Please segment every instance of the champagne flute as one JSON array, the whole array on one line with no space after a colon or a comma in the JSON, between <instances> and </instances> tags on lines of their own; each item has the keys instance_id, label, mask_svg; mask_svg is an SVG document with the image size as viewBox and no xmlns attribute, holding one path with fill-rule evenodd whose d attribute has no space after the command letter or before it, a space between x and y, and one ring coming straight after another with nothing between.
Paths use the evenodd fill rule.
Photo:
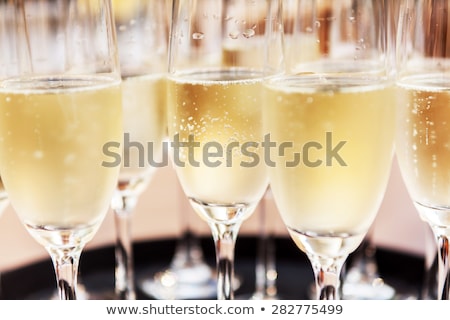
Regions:
<instances>
[{"instance_id":1,"label":"champagne flute","mask_svg":"<svg viewBox=\"0 0 450 320\"><path fill-rule=\"evenodd\" d=\"M397 42L397 108L398 112L397 119L396 153L401 172L409 193L420 216L429 226L433 232L437 244L438 266L438 287L436 297L440 300L448 300L450 296L450 250L449 246L450 230L450 198L448 192L450 185L450 134L450 127L447 119L450 109L450 40L448 36L450 29L450 0L434 0L414 1L406 0L401 2Z\"/></svg>"},{"instance_id":2,"label":"champagne flute","mask_svg":"<svg viewBox=\"0 0 450 320\"><path fill-rule=\"evenodd\" d=\"M216 294L216 287L215 274L210 266L206 263L198 237L192 229L192 222L187 212L192 210L189 203L186 204L186 197L178 184L177 186L177 197L180 201L179 208L179 213L182 225L181 227L182 231L181 237L178 239L174 254L169 266L148 276L139 279L139 286L142 292L148 296L159 299L202 299L214 297ZM171 9L172 0L166 0L166 8ZM171 19L171 10L167 10L169 22ZM186 209L186 205L190 207Z\"/></svg>"},{"instance_id":3,"label":"champagne flute","mask_svg":"<svg viewBox=\"0 0 450 320\"><path fill-rule=\"evenodd\" d=\"M167 27L165 2L158 0L136 0L122 1L114 0L113 5L117 34L122 80L123 115L124 121L124 154L118 182L111 204L114 213L116 233L115 254L116 263L115 270L115 294L118 299L125 299L132 300L136 299L135 281L131 230L132 218L139 197L148 185L158 166L164 165L163 156L163 143L167 134L165 94L166 87L167 59Z\"/></svg>"},{"instance_id":4,"label":"champagne flute","mask_svg":"<svg viewBox=\"0 0 450 320\"><path fill-rule=\"evenodd\" d=\"M270 137L271 147L269 169L270 186L278 209L293 241L309 258L315 275L316 299L340 299L340 279L342 267L349 254L358 247L373 222L384 195L390 173L393 153L395 114L393 105L394 90L386 54L385 9L383 0L324 1L296 0L289 32L282 42L282 59L270 61L276 69L279 60L282 72L266 80L264 84L264 127ZM298 54L298 47L312 46L316 54ZM269 47L269 56L277 56L281 49L274 44Z\"/></svg>"},{"instance_id":5,"label":"champagne flute","mask_svg":"<svg viewBox=\"0 0 450 320\"><path fill-rule=\"evenodd\" d=\"M123 134L119 65L115 29L109 0L38 1L23 0L1 3L0 12L3 29L0 33L2 46L1 62L0 103L0 171L12 207L31 236L47 250L53 261L60 299L77 299L77 274L80 256L87 242L93 238L106 215L117 182L120 166L114 163L121 154L121 145Z\"/></svg>"},{"instance_id":6,"label":"champagne flute","mask_svg":"<svg viewBox=\"0 0 450 320\"><path fill-rule=\"evenodd\" d=\"M241 224L251 215L267 188L268 180L262 158L262 148L259 142L263 139L260 90L264 73L263 59L252 59L255 47L264 52L266 25L268 17L268 1L174 0L169 52L168 99L168 128L172 146L172 161L183 189L196 213L209 224L215 244L217 268L217 300L234 300L234 258L236 238ZM247 51L250 57L230 61L225 52L241 46L253 49Z\"/></svg>"}]
</instances>

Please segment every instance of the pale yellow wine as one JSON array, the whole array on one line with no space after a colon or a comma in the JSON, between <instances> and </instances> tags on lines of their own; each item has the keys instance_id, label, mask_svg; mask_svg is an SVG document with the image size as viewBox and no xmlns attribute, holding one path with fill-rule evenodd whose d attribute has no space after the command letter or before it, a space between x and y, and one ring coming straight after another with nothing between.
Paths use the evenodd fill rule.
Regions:
<instances>
[{"instance_id":1,"label":"pale yellow wine","mask_svg":"<svg viewBox=\"0 0 450 320\"><path fill-rule=\"evenodd\" d=\"M174 162L180 181L188 197L207 204L233 205L238 204L255 204L261 197L267 187L267 177L262 155L261 142L263 138L261 106L261 75L235 71L224 73L212 72L193 74L168 80L168 123L169 137L173 142L177 134L180 142L189 143L189 135L198 146L191 148L193 154L189 154L189 148L185 147L175 149ZM260 144L251 146L252 142Z\"/></svg>"},{"instance_id":2,"label":"pale yellow wine","mask_svg":"<svg viewBox=\"0 0 450 320\"><path fill-rule=\"evenodd\" d=\"M450 108L450 79L437 75L404 78L398 85L398 126L396 151L402 174L411 196L422 215L436 224L450 225Z\"/></svg>"},{"instance_id":3,"label":"pale yellow wine","mask_svg":"<svg viewBox=\"0 0 450 320\"><path fill-rule=\"evenodd\" d=\"M279 210L288 229L294 234L307 236L357 238L350 244L354 249L368 229L376 214L384 194L390 172L393 150L395 108L393 102L393 89L371 83L363 79L357 79L353 85L333 79L324 86L324 78L306 77L302 80L275 81L265 87L265 111L264 118L265 128L276 145L271 151L271 157L275 164L269 168L270 183ZM321 248L320 250L337 250L346 244L336 243L336 248ZM279 148L284 142L287 148Z\"/></svg>"},{"instance_id":4,"label":"pale yellow wine","mask_svg":"<svg viewBox=\"0 0 450 320\"><path fill-rule=\"evenodd\" d=\"M149 76L125 77L122 83L123 114L124 122L124 134L126 134L128 143L124 147L119 182L124 185L133 185L133 180L148 180L159 165L163 165L162 160L162 145L167 135L166 104L166 82L165 75L153 75Z\"/></svg>"},{"instance_id":5,"label":"pale yellow wine","mask_svg":"<svg viewBox=\"0 0 450 320\"><path fill-rule=\"evenodd\" d=\"M90 79L79 84L77 80L30 81L28 89L25 84L16 84L4 87L0 93L0 162L3 181L14 209L31 232L56 231L83 229L87 238L91 237L107 212L118 177L120 166L108 167L101 163L110 160L104 153L104 145L113 142L115 147L110 150L121 154L121 148L116 146L123 141L122 111L120 85L99 83L93 87L84 85L94 83L96 79Z\"/></svg>"}]
</instances>

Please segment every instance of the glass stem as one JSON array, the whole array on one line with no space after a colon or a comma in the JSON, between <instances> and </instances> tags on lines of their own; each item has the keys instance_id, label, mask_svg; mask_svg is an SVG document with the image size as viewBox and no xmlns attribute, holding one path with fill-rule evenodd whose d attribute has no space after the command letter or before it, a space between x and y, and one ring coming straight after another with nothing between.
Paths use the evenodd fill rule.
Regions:
<instances>
[{"instance_id":1,"label":"glass stem","mask_svg":"<svg viewBox=\"0 0 450 320\"><path fill-rule=\"evenodd\" d=\"M124 300L136 300L136 295L134 281L133 251L131 233L131 227L132 213L134 210L137 202L137 198L132 196L124 196L118 195L113 204L116 233L115 258L115 292L117 299Z\"/></svg>"},{"instance_id":2,"label":"glass stem","mask_svg":"<svg viewBox=\"0 0 450 320\"><path fill-rule=\"evenodd\" d=\"M255 290L254 297L258 299L268 299L275 298L277 294L276 278L277 278L275 243L274 235L268 231L268 226L266 206L264 197L260 204L260 233L258 239L258 247L256 260L255 275L256 280L255 283Z\"/></svg>"},{"instance_id":3,"label":"glass stem","mask_svg":"<svg viewBox=\"0 0 450 320\"><path fill-rule=\"evenodd\" d=\"M61 300L76 300L77 298L76 290L77 282L78 267L80 256L82 251L82 247L72 247L63 249L57 248L47 248L50 254L55 270L58 289L59 296Z\"/></svg>"},{"instance_id":4,"label":"glass stem","mask_svg":"<svg viewBox=\"0 0 450 320\"><path fill-rule=\"evenodd\" d=\"M315 277L316 292L316 296L317 300L340 300L340 293L341 295L340 286L340 276L343 265L347 257L327 258L323 258L309 255L309 258L312 264Z\"/></svg>"},{"instance_id":5,"label":"glass stem","mask_svg":"<svg viewBox=\"0 0 450 320\"><path fill-rule=\"evenodd\" d=\"M436 237L438 248L438 300L450 300L450 257L449 238L450 230L445 228L433 227L433 231Z\"/></svg>"},{"instance_id":6,"label":"glass stem","mask_svg":"<svg viewBox=\"0 0 450 320\"><path fill-rule=\"evenodd\" d=\"M267 241L267 237L261 235L258 242L258 248L256 260L255 275L255 295L261 298L265 296L266 285L267 265L266 255L267 253L266 248Z\"/></svg>"},{"instance_id":7,"label":"glass stem","mask_svg":"<svg viewBox=\"0 0 450 320\"><path fill-rule=\"evenodd\" d=\"M240 224L227 225L218 223L211 226L213 236L215 244L217 268L217 300L233 300L234 298L233 282L234 278L234 263L235 245L238 231L240 227Z\"/></svg>"},{"instance_id":8,"label":"glass stem","mask_svg":"<svg viewBox=\"0 0 450 320\"><path fill-rule=\"evenodd\" d=\"M185 230L182 235L176 246L174 257L171 263L171 267L175 269L180 269L191 266L201 264L203 260L203 255L200 243L198 237L189 230Z\"/></svg>"},{"instance_id":9,"label":"glass stem","mask_svg":"<svg viewBox=\"0 0 450 320\"><path fill-rule=\"evenodd\" d=\"M179 184L177 184L177 194L180 204L179 208L181 223L182 234L178 241L175 251L175 253L171 263L171 268L176 269L181 269L195 265L202 264L204 259L202 249L197 235L192 230L188 216L187 211L192 210L190 204L186 200L184 192Z\"/></svg>"},{"instance_id":10,"label":"glass stem","mask_svg":"<svg viewBox=\"0 0 450 320\"><path fill-rule=\"evenodd\" d=\"M264 287L265 291L264 293L265 297L274 298L277 296L277 286L276 282L278 273L277 274L276 260L275 243L275 239L273 235L269 234L265 240L266 256L265 265L266 263L264 278L265 282Z\"/></svg>"}]
</instances>

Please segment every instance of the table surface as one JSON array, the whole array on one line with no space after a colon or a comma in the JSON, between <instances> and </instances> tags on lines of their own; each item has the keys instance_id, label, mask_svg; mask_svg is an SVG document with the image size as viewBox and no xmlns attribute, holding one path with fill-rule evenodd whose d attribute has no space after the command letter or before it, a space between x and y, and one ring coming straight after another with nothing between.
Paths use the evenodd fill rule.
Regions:
<instances>
[{"instance_id":1,"label":"table surface","mask_svg":"<svg viewBox=\"0 0 450 320\"><path fill-rule=\"evenodd\" d=\"M290 238L276 236L274 240L278 275L277 282L278 294L283 299L298 299L305 300L311 297L310 290L313 279L312 270L305 255L297 249ZM55 279L53 273L53 267L49 259L45 259L1 274L1 298L10 300L45 299L52 298L52 293L55 289ZM397 292L396 299L410 298L418 298L424 274L423 270L424 262L420 257L390 250L378 248L376 254L380 274ZM140 289L142 281L149 278L155 273L167 267L171 262L179 240L172 239L138 242L133 245L136 275L137 299L156 299L148 295ZM88 292L112 292L114 284L114 250L111 245L83 252L80 264L80 275ZM238 238L236 246L235 271L241 281L241 285L235 294L237 298L247 296L253 293L255 288L255 264L258 245L258 238L242 236ZM210 266L214 266L214 246L211 237L199 237L199 241L206 261ZM353 254L349 259L349 264L354 258Z\"/></svg>"}]
</instances>

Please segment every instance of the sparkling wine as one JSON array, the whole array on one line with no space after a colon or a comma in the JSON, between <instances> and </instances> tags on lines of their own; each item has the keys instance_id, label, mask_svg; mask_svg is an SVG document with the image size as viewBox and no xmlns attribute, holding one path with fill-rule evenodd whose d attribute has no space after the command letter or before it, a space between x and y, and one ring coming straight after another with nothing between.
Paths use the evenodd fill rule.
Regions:
<instances>
[{"instance_id":1,"label":"sparkling wine","mask_svg":"<svg viewBox=\"0 0 450 320\"><path fill-rule=\"evenodd\" d=\"M398 128L396 152L404 180L414 202L423 218L438 225L450 225L450 118L450 78L439 75L424 75L402 79L398 86Z\"/></svg>"},{"instance_id":2,"label":"sparkling wine","mask_svg":"<svg viewBox=\"0 0 450 320\"><path fill-rule=\"evenodd\" d=\"M261 107L261 75L236 70L227 72L194 73L168 80L169 100L168 106L169 136L173 140L178 134L180 143L189 143L189 139L198 144L195 148L182 147L175 151L174 162L181 183L188 197L200 203L220 204L225 206L254 205L258 202L267 187L267 177L262 155L261 141L263 137ZM212 216L219 213L209 212Z\"/></svg>"},{"instance_id":3,"label":"sparkling wine","mask_svg":"<svg viewBox=\"0 0 450 320\"><path fill-rule=\"evenodd\" d=\"M355 249L372 222L382 200L390 172L393 150L395 115L393 88L363 79L355 79L351 82L337 78L325 79L311 75L303 78L274 81L265 87L265 109L264 120L265 128L277 146L270 150L274 165L269 168L270 182L279 211L293 238L300 247L313 246L315 253L334 256L341 254L341 249L347 253Z\"/></svg>"},{"instance_id":4,"label":"sparkling wine","mask_svg":"<svg viewBox=\"0 0 450 320\"><path fill-rule=\"evenodd\" d=\"M108 209L113 191L117 183L120 166L108 167L102 163L109 160L104 151L105 144L114 143L116 153L121 154L122 130L122 110L120 86L92 78L83 80L71 79L32 80L28 83L6 83L0 94L0 160L3 180L13 207L32 234L37 235L37 240L47 244L45 237L57 237L64 243L63 233L79 229L79 235L85 241L92 237Z\"/></svg>"},{"instance_id":5,"label":"sparkling wine","mask_svg":"<svg viewBox=\"0 0 450 320\"><path fill-rule=\"evenodd\" d=\"M124 131L126 138L124 144L122 167L120 173L119 180L119 184L128 188L142 188L146 181L153 173L157 169L157 165L162 165L162 149L163 142L167 135L166 104L166 82L165 75L153 75L151 76L125 77L122 84Z\"/></svg>"}]
</instances>

